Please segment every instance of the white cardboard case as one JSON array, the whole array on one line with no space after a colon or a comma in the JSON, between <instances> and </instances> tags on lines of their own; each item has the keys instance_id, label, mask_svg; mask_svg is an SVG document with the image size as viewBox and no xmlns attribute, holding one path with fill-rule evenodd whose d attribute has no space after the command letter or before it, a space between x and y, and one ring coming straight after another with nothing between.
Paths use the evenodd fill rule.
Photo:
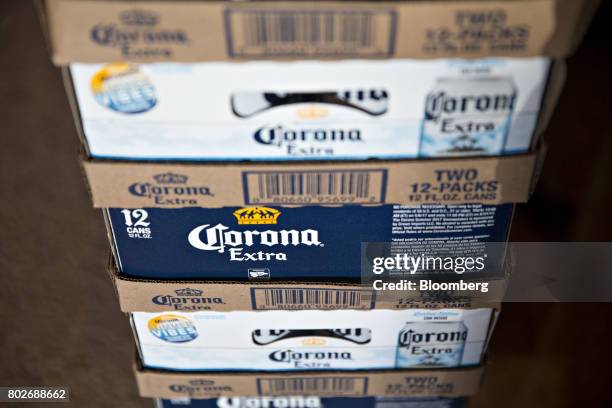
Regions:
<instances>
[{"instance_id":1,"label":"white cardboard case","mask_svg":"<svg viewBox=\"0 0 612 408\"><path fill-rule=\"evenodd\" d=\"M528 152L534 143L534 135L551 60L541 57L523 59L439 60L371 60L225 63L91 64L73 63L70 69L89 155L94 158L145 160L342 160L375 158L380 159L502 155ZM313 102L313 93L325 93L325 102ZM443 99L446 112L438 114Z\"/></svg>"},{"instance_id":2,"label":"white cardboard case","mask_svg":"<svg viewBox=\"0 0 612 408\"><path fill-rule=\"evenodd\" d=\"M253 312L131 313L131 320L144 368L180 371L208 371L225 370L248 371L359 370L409 368L442 368L472 366L481 363L496 311L490 308L474 309L431 309L358 311L354 310L328 311L272 311L261 313ZM456 340L441 341L442 337L430 336L426 338L425 333L439 332L441 326L452 325L451 332L460 324L467 333L462 339L457 360ZM398 351L398 339L409 329L412 342L408 345L410 352L420 356L411 365L401 364L402 355Z\"/></svg>"}]
</instances>

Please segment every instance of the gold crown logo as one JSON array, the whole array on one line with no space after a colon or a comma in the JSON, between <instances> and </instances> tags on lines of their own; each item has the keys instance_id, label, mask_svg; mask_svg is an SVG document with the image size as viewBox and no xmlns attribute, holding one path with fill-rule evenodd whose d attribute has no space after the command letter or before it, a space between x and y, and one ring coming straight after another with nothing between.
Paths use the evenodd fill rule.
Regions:
<instances>
[{"instance_id":1,"label":"gold crown logo","mask_svg":"<svg viewBox=\"0 0 612 408\"><path fill-rule=\"evenodd\" d=\"M275 209L267 207L247 207L235 211L233 214L236 218L239 224L243 225L266 224L276 224L281 212Z\"/></svg>"},{"instance_id":2,"label":"gold crown logo","mask_svg":"<svg viewBox=\"0 0 612 408\"><path fill-rule=\"evenodd\" d=\"M326 343L327 342L323 339L319 338L307 338L302 341L302 344L305 346L324 346Z\"/></svg>"},{"instance_id":3,"label":"gold crown logo","mask_svg":"<svg viewBox=\"0 0 612 408\"><path fill-rule=\"evenodd\" d=\"M311 105L297 110L297 116L302 119L312 119L325 117L329 114L327 109Z\"/></svg>"}]
</instances>

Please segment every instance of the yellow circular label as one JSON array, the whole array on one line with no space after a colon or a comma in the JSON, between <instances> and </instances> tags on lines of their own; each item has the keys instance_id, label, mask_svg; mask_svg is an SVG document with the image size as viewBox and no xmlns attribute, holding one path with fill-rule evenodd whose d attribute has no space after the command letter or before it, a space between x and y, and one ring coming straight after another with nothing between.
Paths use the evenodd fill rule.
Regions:
<instances>
[{"instance_id":1,"label":"yellow circular label","mask_svg":"<svg viewBox=\"0 0 612 408\"><path fill-rule=\"evenodd\" d=\"M180 315L170 314L165 314L153 318L148 321L148 328L151 334L160 339L167 342L176 343L188 342L193 340L198 337L198 332L193 322L188 318Z\"/></svg>"},{"instance_id":2,"label":"yellow circular label","mask_svg":"<svg viewBox=\"0 0 612 408\"><path fill-rule=\"evenodd\" d=\"M129 63L113 63L105 66L96 73L92 78L90 82L91 89L95 98L101 105L114 111L126 114L136 114L148 111L154 107L157 103L157 97L155 88L153 84L146 75L141 72L138 65Z\"/></svg>"}]
</instances>

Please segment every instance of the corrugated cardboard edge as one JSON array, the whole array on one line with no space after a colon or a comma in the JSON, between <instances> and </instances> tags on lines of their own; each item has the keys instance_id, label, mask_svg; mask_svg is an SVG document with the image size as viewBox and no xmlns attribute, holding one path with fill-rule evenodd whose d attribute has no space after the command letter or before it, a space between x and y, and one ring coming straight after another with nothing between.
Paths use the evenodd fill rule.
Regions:
<instances>
[{"instance_id":1,"label":"corrugated cardboard edge","mask_svg":"<svg viewBox=\"0 0 612 408\"><path fill-rule=\"evenodd\" d=\"M540 149L537 160L535 166L533 175L530 188L529 195L530 196L533 194L537 186L540 176L542 172L547 151L547 145L543 144Z\"/></svg>"},{"instance_id":2,"label":"corrugated cardboard edge","mask_svg":"<svg viewBox=\"0 0 612 408\"><path fill-rule=\"evenodd\" d=\"M586 33L592 19L602 0L557 0L555 13L556 15L557 25L562 25L564 29L556 30L549 43L544 48L543 55L554 55L562 57L566 57L572 55L581 43Z\"/></svg>"},{"instance_id":3,"label":"corrugated cardboard edge","mask_svg":"<svg viewBox=\"0 0 612 408\"><path fill-rule=\"evenodd\" d=\"M73 119L77 131L77 135L79 139L80 148L83 156L89 156L88 147L82 123L81 116L71 74L68 67L62 67L61 70L62 78Z\"/></svg>"},{"instance_id":4,"label":"corrugated cardboard edge","mask_svg":"<svg viewBox=\"0 0 612 408\"><path fill-rule=\"evenodd\" d=\"M139 393L142 397L163 398L215 398L221 396L235 397L247 395L256 396L273 396L278 394L266 387L272 381L291 381L291 379L340 379L353 379L354 389L350 391L337 392L310 389L308 395L326 397L356 397L371 396L416 397L462 397L474 395L479 390L484 374L484 366L450 369L443 369L360 371L319 371L297 372L204 372L200 373L176 372L144 369L137 358L133 366Z\"/></svg>"},{"instance_id":5,"label":"corrugated cardboard edge","mask_svg":"<svg viewBox=\"0 0 612 408\"><path fill-rule=\"evenodd\" d=\"M446 204L480 203L489 205L525 202L529 199L533 176L542 149L536 149L533 153L507 156L419 160L399 160L389 161L377 160L356 162L352 161L260 163L207 163L125 162L102 160L83 159L82 164L88 179L94 207L99 208L115 207L126 208L179 208L193 206L213 208L214 207L256 205L252 202L247 202L243 177L245 173L260 172L349 171L369 171L386 172L386 186L377 203L359 203L365 205L397 204L414 205L435 203ZM205 185L212 193L208 195L194 197L196 204L169 203L162 206L155 203L151 197L135 196L129 193L129 185L151 179L154 175L168 172L185 175L197 185ZM463 191L458 198L453 195L414 193L410 190L415 184L427 183L440 184L435 179L435 172L441 169L463 172L476 168L479 177L470 182L495 180L498 187L493 197L471 200ZM288 204L266 202L258 205L284 206ZM417 194L422 199L415 201L411 198ZM462 179L460 183L469 182Z\"/></svg>"},{"instance_id":6,"label":"corrugated cardboard edge","mask_svg":"<svg viewBox=\"0 0 612 408\"><path fill-rule=\"evenodd\" d=\"M537 38L536 44L531 47L528 52L524 51L513 55L523 57L528 56L543 55L561 58L565 57L573 52L581 40L598 5L600 0L557 0L551 2L550 18L555 20L551 22L544 20L539 26L550 25L552 30L548 37ZM45 18L49 23L47 28L51 44L52 58L55 64L59 65L66 64L74 60L84 61L75 50L63 50L65 44L61 44L62 18L57 15L58 0L45 0L45 7L39 8L46 14ZM489 55L469 55L458 53L453 54L449 52L445 54L441 52L434 55L400 55L404 58L442 58L481 57ZM442 6L446 5L450 7L473 6L475 2L471 1L460 2L431 2L433 6ZM205 59L201 50L194 50L192 58L175 59L184 62ZM506 1L515 8L520 7L523 2L527 13L532 5L527 2ZM214 32L213 35L221 40L225 39L226 34L222 32ZM227 59L227 56L216 55L215 60ZM427 2L418 2L420 7L427 6ZM483 2L477 5L486 6L488 2ZM495 4L504 4L504 0ZM541 36L546 32L538 32ZM244 2L234 2L239 4Z\"/></svg>"},{"instance_id":7,"label":"corrugated cardboard edge","mask_svg":"<svg viewBox=\"0 0 612 408\"><path fill-rule=\"evenodd\" d=\"M457 293L455 298L437 301L423 299L416 293L397 293L398 297L380 299L373 290L355 283L281 281L267 282L232 281L179 280L167 281L148 279L138 279L121 276L112 255L109 258L108 272L115 288L121 310L125 312L163 312L180 311L184 312L211 311L225 312L232 311L301 310L341 310L352 309L356 310L389 309L395 310L412 309L421 307L436 308L493 308L499 310L508 282L509 270L504 278L489 279L489 292L479 294ZM268 290L270 289L305 289L358 291L364 293L364 302L354 306L337 305L315 307L307 305L298 305L290 307L274 307L267 305L257 305L254 290ZM202 292L197 296L183 296L176 293L188 289ZM484 280L475 279L476 283Z\"/></svg>"},{"instance_id":8,"label":"corrugated cardboard edge","mask_svg":"<svg viewBox=\"0 0 612 408\"><path fill-rule=\"evenodd\" d=\"M546 129L555 110L563 90L567 74L567 66L564 60L553 60L552 63L547 80L546 88L541 107L537 125L534 131L534 143L537 143L541 135Z\"/></svg>"},{"instance_id":9,"label":"corrugated cardboard edge","mask_svg":"<svg viewBox=\"0 0 612 408\"><path fill-rule=\"evenodd\" d=\"M58 38L57 31L63 29L59 27L57 13L58 3L62 0L35 0L37 4L37 9L41 17L40 18L41 22L44 22L45 37L47 42L47 47L50 52L51 59L54 65L59 66L68 64L68 62L64 61L60 55L61 51L61 46L57 44L58 42Z\"/></svg>"},{"instance_id":10,"label":"corrugated cardboard edge","mask_svg":"<svg viewBox=\"0 0 612 408\"><path fill-rule=\"evenodd\" d=\"M53 42L50 36L50 25L48 19L47 7L46 0L34 0L33 4L42 29L43 37L49 55L54 56Z\"/></svg>"}]
</instances>

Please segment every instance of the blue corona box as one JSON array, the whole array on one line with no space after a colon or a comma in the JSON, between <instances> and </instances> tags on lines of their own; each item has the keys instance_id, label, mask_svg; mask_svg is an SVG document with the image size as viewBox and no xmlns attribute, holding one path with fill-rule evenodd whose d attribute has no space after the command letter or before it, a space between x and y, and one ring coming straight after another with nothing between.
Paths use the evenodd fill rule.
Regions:
<instances>
[{"instance_id":1,"label":"blue corona box","mask_svg":"<svg viewBox=\"0 0 612 408\"><path fill-rule=\"evenodd\" d=\"M342 397L330 398L311 396L276 396L274 397L222 397L214 399L194 399L186 398L166 400L162 399L155 400L155 408L463 408L467 406L467 398L402 398L380 397Z\"/></svg>"},{"instance_id":2,"label":"blue corona box","mask_svg":"<svg viewBox=\"0 0 612 408\"><path fill-rule=\"evenodd\" d=\"M362 206L251 207L191 208L172 209L150 208L130 209L112 208L105 211L114 253L121 276L149 279L276 280L359 281L362 271L362 243L395 243L417 255L430 255L438 248L457 248L456 256L479 250L488 242L506 242L513 210L512 204L494 206L475 204L409 206L394 205ZM483 271L472 268L464 272L466 276ZM495 265L500 259L490 259L488 266ZM492 273L493 268L483 272Z\"/></svg>"}]
</instances>

